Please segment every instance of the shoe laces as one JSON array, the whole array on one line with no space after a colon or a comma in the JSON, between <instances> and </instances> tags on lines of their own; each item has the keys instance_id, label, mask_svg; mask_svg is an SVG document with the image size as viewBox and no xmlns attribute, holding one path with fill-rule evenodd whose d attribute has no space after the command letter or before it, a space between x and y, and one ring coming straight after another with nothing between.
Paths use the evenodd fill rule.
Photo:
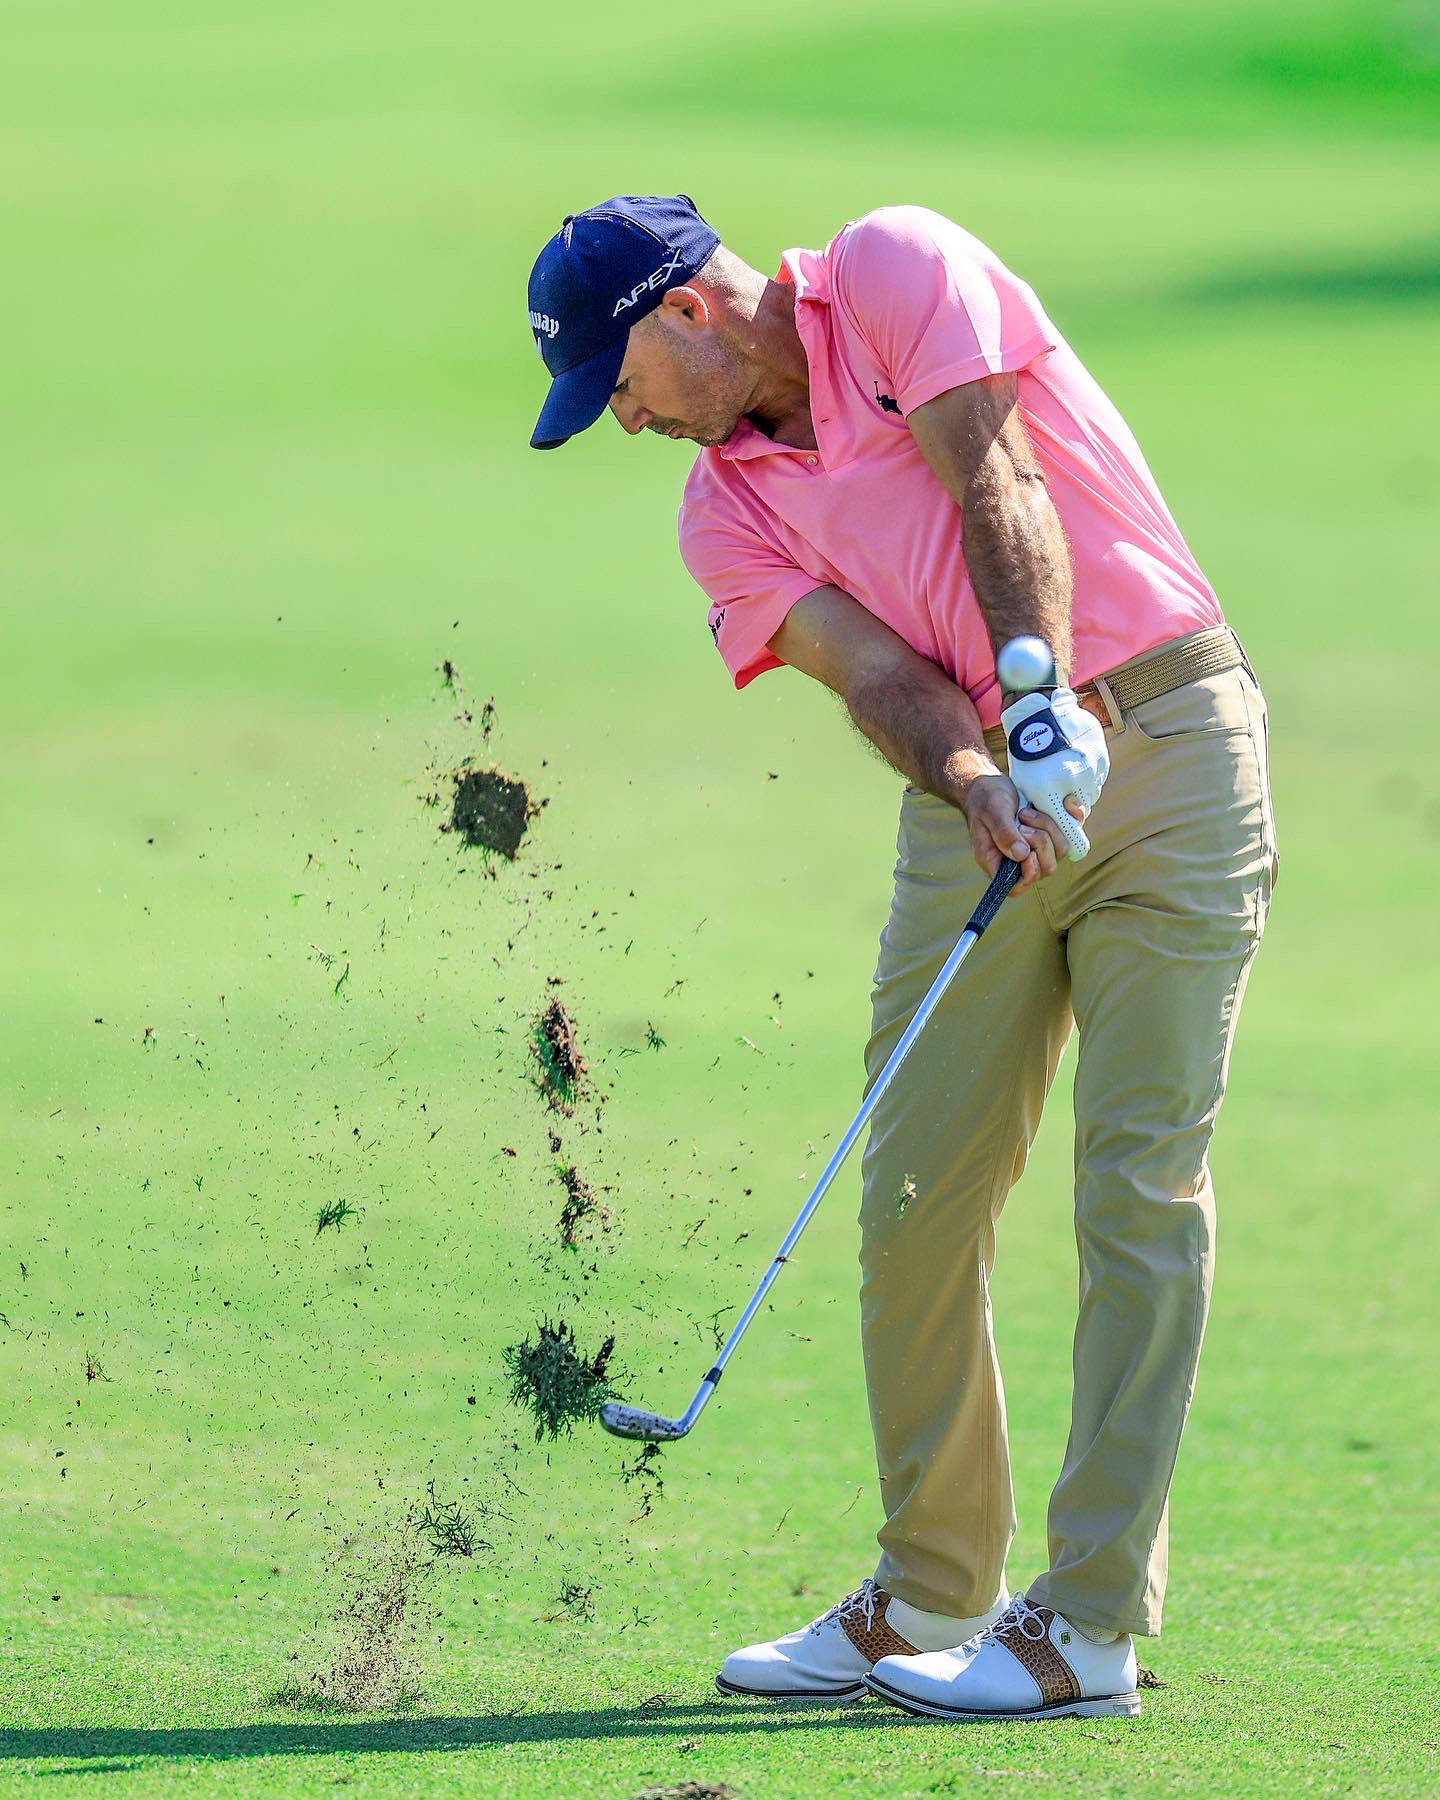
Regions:
<instances>
[{"instance_id":1,"label":"shoe laces","mask_svg":"<svg viewBox=\"0 0 1440 1800\"><path fill-rule=\"evenodd\" d=\"M866 1631L873 1627L876 1603L877 1583L873 1578L867 1578L860 1587L838 1601L809 1625L808 1630L817 1634L824 1626L856 1610L863 1611Z\"/></svg>"},{"instance_id":2,"label":"shoe laces","mask_svg":"<svg viewBox=\"0 0 1440 1800\"><path fill-rule=\"evenodd\" d=\"M1048 1629L1046 1621L1038 1609L1031 1605L1022 1590L1014 1594L1006 1607L993 1623L967 1640L967 1646L979 1646L984 1640L995 1638L1000 1632L1013 1628L1032 1641L1039 1641L1047 1636Z\"/></svg>"}]
</instances>

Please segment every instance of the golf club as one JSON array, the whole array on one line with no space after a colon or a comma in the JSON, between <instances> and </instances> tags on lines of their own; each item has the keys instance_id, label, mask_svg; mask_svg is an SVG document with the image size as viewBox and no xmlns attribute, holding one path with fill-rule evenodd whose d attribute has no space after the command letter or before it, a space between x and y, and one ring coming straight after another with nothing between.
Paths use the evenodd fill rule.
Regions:
<instances>
[{"instance_id":1,"label":"golf club","mask_svg":"<svg viewBox=\"0 0 1440 1800\"><path fill-rule=\"evenodd\" d=\"M956 943L876 1079L715 1360L683 1415L676 1419L614 1401L602 1406L599 1416L602 1427L613 1435L655 1443L677 1440L689 1434L714 1391L729 1360L819 1204L965 958L991 922L1019 878L1021 865L1004 859ZM1003 647L996 662L1007 691L1027 690L1054 680L1054 660L1042 639L1015 639Z\"/></svg>"}]
</instances>

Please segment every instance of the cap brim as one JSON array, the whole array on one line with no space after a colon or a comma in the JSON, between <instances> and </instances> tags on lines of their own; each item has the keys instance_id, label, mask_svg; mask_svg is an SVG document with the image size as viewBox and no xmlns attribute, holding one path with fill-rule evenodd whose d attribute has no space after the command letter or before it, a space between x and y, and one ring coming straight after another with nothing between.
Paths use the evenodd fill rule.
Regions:
<instances>
[{"instance_id":1,"label":"cap brim","mask_svg":"<svg viewBox=\"0 0 1440 1800\"><path fill-rule=\"evenodd\" d=\"M594 423L605 409L614 390L625 354L628 332L622 332L618 338L590 357L554 377L530 441L534 449L556 448Z\"/></svg>"}]
</instances>

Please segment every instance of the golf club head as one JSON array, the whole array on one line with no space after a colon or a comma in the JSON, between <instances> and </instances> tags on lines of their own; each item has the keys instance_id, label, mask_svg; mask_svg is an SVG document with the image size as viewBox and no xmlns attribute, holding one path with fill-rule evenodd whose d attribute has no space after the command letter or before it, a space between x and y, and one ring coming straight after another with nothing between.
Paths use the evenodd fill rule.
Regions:
<instances>
[{"instance_id":1,"label":"golf club head","mask_svg":"<svg viewBox=\"0 0 1440 1800\"><path fill-rule=\"evenodd\" d=\"M665 1442L684 1437L690 1428L685 1420L668 1418L619 1403L611 1402L602 1406L599 1416L600 1422L606 1431L619 1437L650 1442Z\"/></svg>"}]
</instances>

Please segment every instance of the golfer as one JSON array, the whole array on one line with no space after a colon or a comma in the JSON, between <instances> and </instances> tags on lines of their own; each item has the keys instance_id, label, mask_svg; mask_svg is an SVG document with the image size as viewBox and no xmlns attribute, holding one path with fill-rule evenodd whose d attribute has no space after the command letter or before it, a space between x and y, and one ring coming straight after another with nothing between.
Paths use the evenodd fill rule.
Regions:
<instances>
[{"instance_id":1,"label":"golfer","mask_svg":"<svg viewBox=\"0 0 1440 1800\"><path fill-rule=\"evenodd\" d=\"M843 227L824 249L788 249L769 278L728 250L686 197L620 197L567 219L534 264L529 320L552 381L531 443L550 449L610 411L628 434L651 431L700 445L678 520L681 556L709 600L709 626L736 687L787 664L841 695L855 724L905 778L892 909L880 943L866 1070L874 1080L1002 857L1023 871L971 968L963 1000L943 1001L875 1113L863 1167L861 1332L884 1515L877 1572L814 1622L729 1655L717 1680L727 1694L848 1698L868 1689L917 1714L968 1719L1138 1713L1135 1636L1158 1633L1167 1574L1167 1502L1212 1290L1215 1206L1207 1158L1248 973L1265 924L1276 868L1263 697L1243 651L1169 512L1131 432L1022 280L956 222L917 205L880 208ZM1078 1027L1074 1210L1080 1269L1070 1437L1048 1514L1049 1566L1011 1595L1004 1567L1016 1520L989 1290L998 1215L1023 1166L1072 1023ZM1019 634L1041 637L1054 653L1058 685L1013 699L997 681L996 649Z\"/></svg>"}]
</instances>

